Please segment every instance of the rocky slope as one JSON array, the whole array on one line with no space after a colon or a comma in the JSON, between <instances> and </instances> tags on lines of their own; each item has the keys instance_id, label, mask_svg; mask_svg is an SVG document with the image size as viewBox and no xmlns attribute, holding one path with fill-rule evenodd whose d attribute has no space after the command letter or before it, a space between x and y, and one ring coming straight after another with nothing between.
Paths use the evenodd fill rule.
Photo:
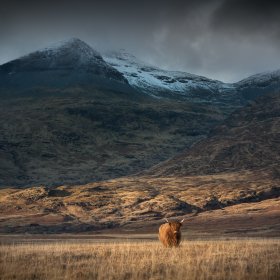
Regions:
<instances>
[{"instance_id":1,"label":"rocky slope","mask_svg":"<svg viewBox=\"0 0 280 280\"><path fill-rule=\"evenodd\" d=\"M130 93L123 93L103 90L76 88L70 88L62 90L42 89L26 93L22 97L1 99L0 106L0 184L3 187L10 185L30 186L36 184L54 185L83 183L133 174L169 158L199 139L206 136L210 128L214 126L224 118L224 113L214 107L167 99L158 100L147 96L136 96Z\"/></svg>"},{"instance_id":2,"label":"rocky slope","mask_svg":"<svg viewBox=\"0 0 280 280\"><path fill-rule=\"evenodd\" d=\"M235 112L221 125L212 130L208 137L194 145L182 153L167 161L152 168L148 173L157 176L182 176L200 174L211 174L244 170L255 170L265 168L269 168L275 172L275 176L279 176L280 172L280 93L260 97L249 105Z\"/></svg>"},{"instance_id":3,"label":"rocky slope","mask_svg":"<svg viewBox=\"0 0 280 280\"><path fill-rule=\"evenodd\" d=\"M224 234L228 235L279 236L280 230L279 177L275 178L273 172L268 170L255 172L244 171L205 176L173 177L130 177L81 185L63 186L52 188L41 186L23 189L7 188L0 190L0 233L66 233L89 232L103 230L120 230L139 233L148 231L157 232L159 226L163 221L163 217L172 218L186 218L184 229L188 234L201 237L211 234L220 236Z\"/></svg>"}]
</instances>

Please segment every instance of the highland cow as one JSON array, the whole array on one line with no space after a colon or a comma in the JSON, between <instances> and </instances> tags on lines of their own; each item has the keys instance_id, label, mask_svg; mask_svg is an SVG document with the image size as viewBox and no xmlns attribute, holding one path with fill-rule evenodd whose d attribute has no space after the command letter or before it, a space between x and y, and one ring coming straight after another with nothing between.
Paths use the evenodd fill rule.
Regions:
<instances>
[{"instance_id":1,"label":"highland cow","mask_svg":"<svg viewBox=\"0 0 280 280\"><path fill-rule=\"evenodd\" d=\"M180 229L184 220L184 218L182 221L178 222L179 221L174 222L170 222L166 219L165 219L167 222L161 225L159 229L159 239L163 244L166 247L178 247L181 241L181 233Z\"/></svg>"}]
</instances>

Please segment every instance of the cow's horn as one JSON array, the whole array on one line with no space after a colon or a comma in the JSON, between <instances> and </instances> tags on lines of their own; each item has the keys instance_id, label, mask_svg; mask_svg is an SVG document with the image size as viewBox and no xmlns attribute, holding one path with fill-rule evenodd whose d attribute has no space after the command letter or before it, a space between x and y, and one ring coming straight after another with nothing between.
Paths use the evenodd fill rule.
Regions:
<instances>
[{"instance_id":1,"label":"cow's horn","mask_svg":"<svg viewBox=\"0 0 280 280\"><path fill-rule=\"evenodd\" d=\"M169 223L168 219L166 218L163 219L168 223Z\"/></svg>"},{"instance_id":2,"label":"cow's horn","mask_svg":"<svg viewBox=\"0 0 280 280\"><path fill-rule=\"evenodd\" d=\"M180 222L181 223L183 223L185 219L184 217Z\"/></svg>"}]
</instances>

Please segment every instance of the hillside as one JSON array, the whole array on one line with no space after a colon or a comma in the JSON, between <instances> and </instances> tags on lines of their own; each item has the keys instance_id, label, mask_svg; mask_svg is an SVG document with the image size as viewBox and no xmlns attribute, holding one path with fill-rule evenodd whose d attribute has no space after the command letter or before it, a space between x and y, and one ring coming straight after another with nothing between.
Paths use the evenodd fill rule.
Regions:
<instances>
[{"instance_id":1,"label":"hillside","mask_svg":"<svg viewBox=\"0 0 280 280\"><path fill-rule=\"evenodd\" d=\"M46 233L108 231L119 231L140 232L154 231L164 218L185 217L189 234L204 236L214 235L279 236L280 230L279 216L280 206L279 137L279 106L280 95L275 94L259 98L248 106L235 112L221 125L212 130L207 139L202 140L174 158L152 168L143 175L125 177L79 185L51 187L40 185L24 189L7 187L0 190L0 210L2 214L0 221L0 233Z\"/></svg>"},{"instance_id":2,"label":"hillside","mask_svg":"<svg viewBox=\"0 0 280 280\"><path fill-rule=\"evenodd\" d=\"M138 173L173 157L209 135L210 131L223 122L231 113L245 104L252 98L241 90L261 88L262 95L268 93L271 79L275 88L278 84L277 74L260 74L260 78L265 76L266 84L260 84L258 77L250 77L238 84L227 84L192 74L180 72L163 70L146 65L127 53L115 53L104 57L84 42L74 38L14 60L0 66L0 187L15 186L25 187L43 184L47 186L72 185L111 179ZM194 163L189 165L190 158L177 161L172 159L168 162L179 166L183 163L183 174L207 174L208 162L207 155L199 153L205 148L203 143L197 150ZM234 144L238 139L234 138L235 131L227 136L232 143L232 151L221 152L214 161L225 162L222 167L217 168L217 172L229 169L228 164L242 166L236 161L228 160L227 153L237 154L239 147ZM164 162L158 170L155 166L155 175L168 174L180 174L180 168L165 167ZM241 144L243 150L260 150L265 147L244 138L248 146ZM219 127L221 133L216 135L223 142L218 145L227 145L223 140L228 130ZM249 167L252 162L249 157L241 169ZM253 165L265 166L265 162L253 160ZM255 127L252 122L252 131L262 131L262 127ZM266 153L268 159L275 154L272 149ZM216 156L209 147L210 156ZM273 141L277 141L277 136L274 132ZM266 142L268 147L275 144Z\"/></svg>"},{"instance_id":3,"label":"hillside","mask_svg":"<svg viewBox=\"0 0 280 280\"><path fill-rule=\"evenodd\" d=\"M24 93L24 97L2 99L0 103L0 183L1 187L10 186L29 186L37 184L45 184L49 186L65 184L79 184L123 176L138 172L169 158L199 139L206 136L210 128L214 126L224 118L225 114L213 106L205 106L193 103L166 99L155 99L151 97L103 90L79 88L70 88L62 90L36 90Z\"/></svg>"},{"instance_id":4,"label":"hillside","mask_svg":"<svg viewBox=\"0 0 280 280\"><path fill-rule=\"evenodd\" d=\"M279 236L280 230L279 212L280 214L279 187L280 179L270 170L254 172L236 172L213 175L181 177L166 177L156 178L139 176L123 178L87 184L85 185L63 186L52 188L40 186L24 189L7 188L0 190L0 233L65 233L90 232L103 230L112 231L129 231L129 233L150 232L156 232L164 217L173 218L177 217L186 218L184 228L190 236L228 235L261 236Z\"/></svg>"},{"instance_id":5,"label":"hillside","mask_svg":"<svg viewBox=\"0 0 280 280\"><path fill-rule=\"evenodd\" d=\"M235 112L221 125L212 130L207 138L199 142L173 158L152 168L148 173L157 176L178 176L210 174L214 174L222 172L228 172L244 170L256 170L264 168L269 168L274 171L278 177L280 173L279 167L280 159L280 94L273 94L260 97L249 105Z\"/></svg>"}]
</instances>

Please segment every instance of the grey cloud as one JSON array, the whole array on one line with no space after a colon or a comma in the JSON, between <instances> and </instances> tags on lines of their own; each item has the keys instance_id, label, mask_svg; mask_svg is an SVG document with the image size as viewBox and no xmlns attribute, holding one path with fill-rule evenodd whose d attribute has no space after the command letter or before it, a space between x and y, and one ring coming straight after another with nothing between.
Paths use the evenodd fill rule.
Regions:
<instances>
[{"instance_id":1,"label":"grey cloud","mask_svg":"<svg viewBox=\"0 0 280 280\"><path fill-rule=\"evenodd\" d=\"M180 0L130 1L126 0L112 1L76 1L72 0L64 1L9 1L1 1L0 18L0 64L9 60L60 40L75 36L80 38L99 50L125 48L143 60L171 70L181 70L227 81L235 81L254 73L280 68L279 43L280 32L278 16L280 4L274 1L224 0Z\"/></svg>"},{"instance_id":2,"label":"grey cloud","mask_svg":"<svg viewBox=\"0 0 280 280\"><path fill-rule=\"evenodd\" d=\"M232 35L247 36L253 36L257 35L262 36L269 36L277 40L279 39L279 31L280 23L279 19L280 7L280 1L255 0L255 1L250 0L228 0L223 2L215 11L212 16L211 26L217 31L223 32L227 31L233 33Z\"/></svg>"}]
</instances>

